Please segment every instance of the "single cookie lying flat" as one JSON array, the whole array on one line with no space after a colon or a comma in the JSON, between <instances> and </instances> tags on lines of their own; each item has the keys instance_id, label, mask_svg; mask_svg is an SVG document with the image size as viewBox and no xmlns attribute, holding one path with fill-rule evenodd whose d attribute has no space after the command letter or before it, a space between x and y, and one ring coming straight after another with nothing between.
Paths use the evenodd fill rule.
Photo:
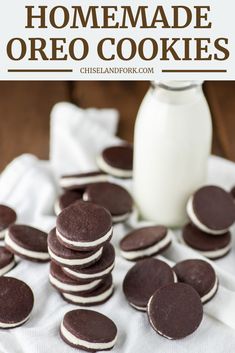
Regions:
<instances>
[{"instance_id":1,"label":"single cookie lying flat","mask_svg":"<svg viewBox=\"0 0 235 353\"><path fill-rule=\"evenodd\" d=\"M127 190L120 186L116 184L106 182L104 183L98 183L87 186L87 187L83 195L83 201L89 201L102 206L109 210L112 216L113 223L121 222L125 221L130 215L132 211L133 205L132 197Z\"/></svg>"},{"instance_id":2,"label":"single cookie lying flat","mask_svg":"<svg viewBox=\"0 0 235 353\"><path fill-rule=\"evenodd\" d=\"M170 231L166 227L162 226L151 226L153 227L148 227L137 229L129 233L121 240L120 244L121 254L125 259L130 260L136 260L147 257L152 256L161 252L167 248L171 244L172 236Z\"/></svg>"},{"instance_id":3,"label":"single cookie lying flat","mask_svg":"<svg viewBox=\"0 0 235 353\"><path fill-rule=\"evenodd\" d=\"M72 249L80 251L89 251L102 246L111 239L113 231L112 224L112 219L108 210L101 206L88 202L79 201L63 210L57 218L56 225L56 231L59 241L65 246Z\"/></svg>"},{"instance_id":4,"label":"single cookie lying flat","mask_svg":"<svg viewBox=\"0 0 235 353\"><path fill-rule=\"evenodd\" d=\"M99 260L101 256L103 251L103 247L87 252L80 252L66 247L60 243L57 237L55 228L50 231L48 238L48 251L50 256L52 260L62 266L67 267L77 266L77 268L84 268L89 266L93 264Z\"/></svg>"},{"instance_id":5,"label":"single cookie lying flat","mask_svg":"<svg viewBox=\"0 0 235 353\"><path fill-rule=\"evenodd\" d=\"M198 190L189 200L187 206L187 212L190 219L193 224L197 227L203 231L215 235L222 234L226 233L233 224L235 220L235 204L232 197L230 193L227 192L221 188L216 186L205 186Z\"/></svg>"},{"instance_id":6,"label":"single cookie lying flat","mask_svg":"<svg viewBox=\"0 0 235 353\"><path fill-rule=\"evenodd\" d=\"M117 338L117 328L113 321L107 317L100 313L94 311L82 309L77 309L66 313L61 324L60 333L63 340L68 344L73 347L91 352L103 350L108 350L112 349L116 342Z\"/></svg>"},{"instance_id":7,"label":"single cookie lying flat","mask_svg":"<svg viewBox=\"0 0 235 353\"><path fill-rule=\"evenodd\" d=\"M177 280L176 276L170 266L161 260L150 258L151 259L142 260L138 262L128 271L124 279L123 284L123 291L129 304L138 310L146 311L148 302L150 298L156 290L168 284L176 282Z\"/></svg>"},{"instance_id":8,"label":"single cookie lying flat","mask_svg":"<svg viewBox=\"0 0 235 353\"><path fill-rule=\"evenodd\" d=\"M30 260L30 261L43 262L49 261L50 258L48 253L47 244L47 234L44 232L31 226L14 224L14 225L10 226L8 230L5 238L6 248L12 252L20 257Z\"/></svg>"},{"instance_id":9,"label":"single cookie lying flat","mask_svg":"<svg viewBox=\"0 0 235 353\"><path fill-rule=\"evenodd\" d=\"M99 171L95 171L95 172L84 173L68 175L62 176L60 179L60 186L65 189L76 190L80 188L84 188L89 184L100 182L104 182L108 181L109 176L105 173Z\"/></svg>"},{"instance_id":10,"label":"single cookie lying flat","mask_svg":"<svg viewBox=\"0 0 235 353\"><path fill-rule=\"evenodd\" d=\"M33 308L34 300L33 293L31 289L27 284L22 281L15 278L2 276L4 277L0 277L0 328L8 329L19 326L25 323L29 318L31 312Z\"/></svg>"},{"instance_id":11,"label":"single cookie lying flat","mask_svg":"<svg viewBox=\"0 0 235 353\"><path fill-rule=\"evenodd\" d=\"M83 192L79 191L66 191L65 193L60 196L59 196L58 200L56 200L54 208L55 214L58 216L61 212L64 209L77 201L82 199Z\"/></svg>"},{"instance_id":12,"label":"single cookie lying flat","mask_svg":"<svg viewBox=\"0 0 235 353\"><path fill-rule=\"evenodd\" d=\"M161 288L155 292L149 301L147 311L149 320L151 325L156 332L168 339L181 339L193 333L199 326L202 320L203 314L203 308L199 294L189 285L182 283L173 283L175 284L170 284Z\"/></svg>"},{"instance_id":13,"label":"single cookie lying flat","mask_svg":"<svg viewBox=\"0 0 235 353\"><path fill-rule=\"evenodd\" d=\"M204 232L197 228L193 225L189 223L184 227L182 235L182 242L188 246L200 252L204 256L211 259L217 259L222 257L226 255L231 249L232 245L231 240L231 236L230 232L221 235L213 236Z\"/></svg>"},{"instance_id":14,"label":"single cookie lying flat","mask_svg":"<svg viewBox=\"0 0 235 353\"><path fill-rule=\"evenodd\" d=\"M16 213L13 209L9 207L4 205L0 205L0 239L4 239L5 237L6 232L9 226L16 222L17 217Z\"/></svg>"},{"instance_id":15,"label":"single cookie lying flat","mask_svg":"<svg viewBox=\"0 0 235 353\"><path fill-rule=\"evenodd\" d=\"M120 146L115 146L107 148L98 156L97 161L98 167L103 171L115 177L124 178L132 178L133 160L133 147L130 145L122 145Z\"/></svg>"},{"instance_id":16,"label":"single cookie lying flat","mask_svg":"<svg viewBox=\"0 0 235 353\"><path fill-rule=\"evenodd\" d=\"M14 255L10 252L4 247L0 246L0 276L2 276L8 272L15 266L15 262Z\"/></svg>"},{"instance_id":17,"label":"single cookie lying flat","mask_svg":"<svg viewBox=\"0 0 235 353\"><path fill-rule=\"evenodd\" d=\"M214 270L212 266L207 262L202 260L196 259L187 260L177 263L173 268L173 269L177 276L179 282L182 282L191 285L197 292L200 295L202 303L206 303L214 297L218 289L218 280Z\"/></svg>"}]
</instances>

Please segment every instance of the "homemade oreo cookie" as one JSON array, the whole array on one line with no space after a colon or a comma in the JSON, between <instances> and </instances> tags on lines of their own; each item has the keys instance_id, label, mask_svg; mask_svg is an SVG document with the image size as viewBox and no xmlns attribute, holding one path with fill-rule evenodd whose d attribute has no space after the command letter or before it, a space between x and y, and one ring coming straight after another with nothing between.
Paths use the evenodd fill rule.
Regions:
<instances>
[{"instance_id":1,"label":"homemade oreo cookie","mask_svg":"<svg viewBox=\"0 0 235 353\"><path fill-rule=\"evenodd\" d=\"M235 220L235 204L231 195L223 189L217 186L205 186L198 190L189 200L187 206L187 212L190 219L193 224L198 228L205 232L210 234L217 235L226 233L233 224Z\"/></svg>"},{"instance_id":2,"label":"homemade oreo cookie","mask_svg":"<svg viewBox=\"0 0 235 353\"><path fill-rule=\"evenodd\" d=\"M82 199L83 192L79 191L66 191L65 193L61 195L55 203L54 210L56 215L58 216L61 212L64 209L77 201Z\"/></svg>"},{"instance_id":3,"label":"homemade oreo cookie","mask_svg":"<svg viewBox=\"0 0 235 353\"><path fill-rule=\"evenodd\" d=\"M167 248L171 243L172 238L171 233L166 227L162 226L151 226L153 227L148 227L137 229L129 233L121 240L120 244L121 254L125 259L130 260L136 260L147 257L155 255L161 252Z\"/></svg>"},{"instance_id":4,"label":"homemade oreo cookie","mask_svg":"<svg viewBox=\"0 0 235 353\"><path fill-rule=\"evenodd\" d=\"M202 260L196 259L187 260L177 263L173 268L173 269L177 276L179 282L182 282L191 285L197 292L200 295L202 303L206 303L214 297L218 289L218 280L214 270L212 266L207 262Z\"/></svg>"},{"instance_id":5,"label":"homemade oreo cookie","mask_svg":"<svg viewBox=\"0 0 235 353\"><path fill-rule=\"evenodd\" d=\"M30 260L30 261L43 262L49 261L50 258L48 253L47 244L47 234L40 230L30 226L26 225L20 225L16 224L11 226L10 226L7 232L5 239L6 248L13 253L23 258Z\"/></svg>"},{"instance_id":6,"label":"homemade oreo cookie","mask_svg":"<svg viewBox=\"0 0 235 353\"><path fill-rule=\"evenodd\" d=\"M4 247L0 246L0 276L2 276L8 272L15 266L15 262L14 255L10 252Z\"/></svg>"},{"instance_id":7,"label":"homemade oreo cookie","mask_svg":"<svg viewBox=\"0 0 235 353\"><path fill-rule=\"evenodd\" d=\"M65 189L69 189L72 190L81 188L85 188L86 185L99 182L104 182L108 181L109 176L105 173L99 171L95 171L95 172L84 173L68 175L62 176L60 179L60 186Z\"/></svg>"},{"instance_id":8,"label":"homemade oreo cookie","mask_svg":"<svg viewBox=\"0 0 235 353\"><path fill-rule=\"evenodd\" d=\"M217 259L222 257L226 255L231 249L232 245L231 240L231 236L230 232L221 235L213 236L202 231L190 223L184 227L182 235L182 242L195 250L199 252L204 256L210 259Z\"/></svg>"},{"instance_id":9,"label":"homemade oreo cookie","mask_svg":"<svg viewBox=\"0 0 235 353\"><path fill-rule=\"evenodd\" d=\"M156 291L149 300L147 311L150 323L153 329L162 336L169 339L181 339L193 333L199 326L203 317L203 309L200 297L193 287L183 283L173 283L165 286Z\"/></svg>"},{"instance_id":10,"label":"homemade oreo cookie","mask_svg":"<svg viewBox=\"0 0 235 353\"><path fill-rule=\"evenodd\" d=\"M33 308L34 300L33 293L31 289L27 284L22 281L15 278L2 276L0 279L0 328L8 329L16 327L21 325L25 323L29 318L31 312Z\"/></svg>"},{"instance_id":11,"label":"homemade oreo cookie","mask_svg":"<svg viewBox=\"0 0 235 353\"><path fill-rule=\"evenodd\" d=\"M116 184L106 182L104 183L98 183L87 186L87 187L83 195L83 201L89 201L102 206L109 210L112 216L113 223L121 222L125 221L130 215L132 211L133 205L132 198L128 191L122 187Z\"/></svg>"},{"instance_id":12,"label":"homemade oreo cookie","mask_svg":"<svg viewBox=\"0 0 235 353\"><path fill-rule=\"evenodd\" d=\"M88 252L81 252L70 249L61 244L58 239L56 234L56 230L55 228L50 231L48 238L48 251L50 256L53 261L62 266L69 267L75 266L78 268L84 268L89 266L98 261L102 255L103 249L102 247Z\"/></svg>"},{"instance_id":13,"label":"homemade oreo cookie","mask_svg":"<svg viewBox=\"0 0 235 353\"><path fill-rule=\"evenodd\" d=\"M78 310L73 310L66 313L61 324L60 330L61 338L68 344L73 347L91 352L109 350L113 348L116 342L117 338L117 328L113 321L104 315L100 313L94 311L81 309L76 309Z\"/></svg>"},{"instance_id":14,"label":"homemade oreo cookie","mask_svg":"<svg viewBox=\"0 0 235 353\"><path fill-rule=\"evenodd\" d=\"M151 258L149 259L141 260L130 269L127 273L124 279L123 284L123 291L129 304L138 310L146 311L148 302L150 298L156 290L168 284L176 282L177 278L173 270L164 262L160 260Z\"/></svg>"},{"instance_id":15,"label":"homemade oreo cookie","mask_svg":"<svg viewBox=\"0 0 235 353\"><path fill-rule=\"evenodd\" d=\"M5 238L5 235L8 228L11 225L16 222L17 217L16 213L13 209L9 207L4 205L0 205L0 240Z\"/></svg>"},{"instance_id":16,"label":"homemade oreo cookie","mask_svg":"<svg viewBox=\"0 0 235 353\"><path fill-rule=\"evenodd\" d=\"M61 212L57 218L56 225L56 233L60 242L65 246L72 249L80 251L89 251L102 246L111 239L113 231L112 224L112 219L108 210L101 206L89 202L77 201L76 203L68 207Z\"/></svg>"},{"instance_id":17,"label":"homemade oreo cookie","mask_svg":"<svg viewBox=\"0 0 235 353\"><path fill-rule=\"evenodd\" d=\"M98 156L97 161L98 167L103 171L115 177L124 178L132 178L133 160L133 147L130 145L122 145L120 146L115 146L104 149L102 153Z\"/></svg>"}]
</instances>

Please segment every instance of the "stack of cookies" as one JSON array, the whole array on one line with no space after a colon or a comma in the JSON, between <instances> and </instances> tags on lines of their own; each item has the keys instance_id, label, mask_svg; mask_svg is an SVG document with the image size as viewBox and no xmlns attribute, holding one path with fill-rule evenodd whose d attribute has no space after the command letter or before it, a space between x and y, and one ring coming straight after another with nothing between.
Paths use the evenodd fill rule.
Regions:
<instances>
[{"instance_id":1,"label":"stack of cookies","mask_svg":"<svg viewBox=\"0 0 235 353\"><path fill-rule=\"evenodd\" d=\"M182 241L188 246L200 252L204 256L210 259L217 259L227 255L232 246L230 228L235 223L235 204L231 194L227 192L223 189L217 186L205 186L198 190L189 200L187 206L187 212L191 222L184 227L182 237Z\"/></svg>"},{"instance_id":2,"label":"stack of cookies","mask_svg":"<svg viewBox=\"0 0 235 353\"><path fill-rule=\"evenodd\" d=\"M65 300L71 303L79 305L94 305L102 303L109 299L113 293L114 288L111 273L114 267L115 255L114 249L110 242L113 231L111 213L103 207L90 202L78 201L62 211L57 218L56 227L49 233L48 240L48 250L52 261L51 262L49 278L51 283L60 293Z\"/></svg>"}]
</instances>

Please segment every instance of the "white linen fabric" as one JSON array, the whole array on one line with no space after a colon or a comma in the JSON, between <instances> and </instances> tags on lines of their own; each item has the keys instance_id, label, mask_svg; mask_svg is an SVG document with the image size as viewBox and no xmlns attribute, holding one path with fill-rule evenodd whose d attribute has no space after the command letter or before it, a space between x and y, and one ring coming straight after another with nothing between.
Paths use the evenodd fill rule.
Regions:
<instances>
[{"instance_id":1,"label":"white linen fabric","mask_svg":"<svg viewBox=\"0 0 235 353\"><path fill-rule=\"evenodd\" d=\"M113 110L82 110L68 103L60 103L53 109L51 119L50 161L41 161L31 155L24 155L17 158L5 169L0 178L0 202L16 208L18 216L17 223L25 223L36 226L42 230L49 231L55 224L55 217L53 213L53 206L59 192L57 176L61 174L90 171L97 168L95 162L97 154L107 145L121 143L120 139L114 136L117 128L118 114ZM151 353L155 352L174 353L235 353L235 251L234 236L235 230L233 226L233 248L228 256L212 263L219 277L220 287L216 297L210 302L204 306L205 314L202 323L197 331L187 338L176 341L169 341L155 333L148 323L148 319L145 313L136 311L126 302L122 290L122 281L127 271L133 264L120 257L118 243L125 233L132 227L139 227L147 223L139 222L134 212L128 225L116 224L112 241L116 248L116 265L113 273L115 288L115 292L112 298L105 304L90 308L101 312L113 319L118 328L118 338L113 353ZM35 304L30 320L21 327L9 330L0 330L0 353L44 353L53 352L62 353L77 352L77 350L66 345L59 336L59 327L64 313L77 307L63 301L59 294L50 285L48 280L49 264L36 264L23 260L19 260L18 265L7 274L23 280L31 286L35 297ZM208 166L208 183L220 185L229 190L235 183L235 164L217 157L211 157ZM162 256L171 264L188 258L203 258L198 253L177 242L180 231L175 231L175 238L171 247ZM131 191L131 180L121 181L117 179L109 178L123 185Z\"/></svg>"}]
</instances>

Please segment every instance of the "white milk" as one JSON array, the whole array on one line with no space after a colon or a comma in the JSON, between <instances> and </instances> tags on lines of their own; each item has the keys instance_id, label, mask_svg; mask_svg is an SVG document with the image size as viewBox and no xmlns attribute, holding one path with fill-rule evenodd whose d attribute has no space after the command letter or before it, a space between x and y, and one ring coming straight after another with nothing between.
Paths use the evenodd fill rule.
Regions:
<instances>
[{"instance_id":1,"label":"white milk","mask_svg":"<svg viewBox=\"0 0 235 353\"><path fill-rule=\"evenodd\" d=\"M139 110L135 126L134 147L134 197L142 217L146 219L168 226L178 227L186 222L186 203L190 195L206 182L207 162L211 150L212 128L210 111L202 90L201 83L173 81L169 82L156 84L149 90L144 99Z\"/></svg>"}]
</instances>

